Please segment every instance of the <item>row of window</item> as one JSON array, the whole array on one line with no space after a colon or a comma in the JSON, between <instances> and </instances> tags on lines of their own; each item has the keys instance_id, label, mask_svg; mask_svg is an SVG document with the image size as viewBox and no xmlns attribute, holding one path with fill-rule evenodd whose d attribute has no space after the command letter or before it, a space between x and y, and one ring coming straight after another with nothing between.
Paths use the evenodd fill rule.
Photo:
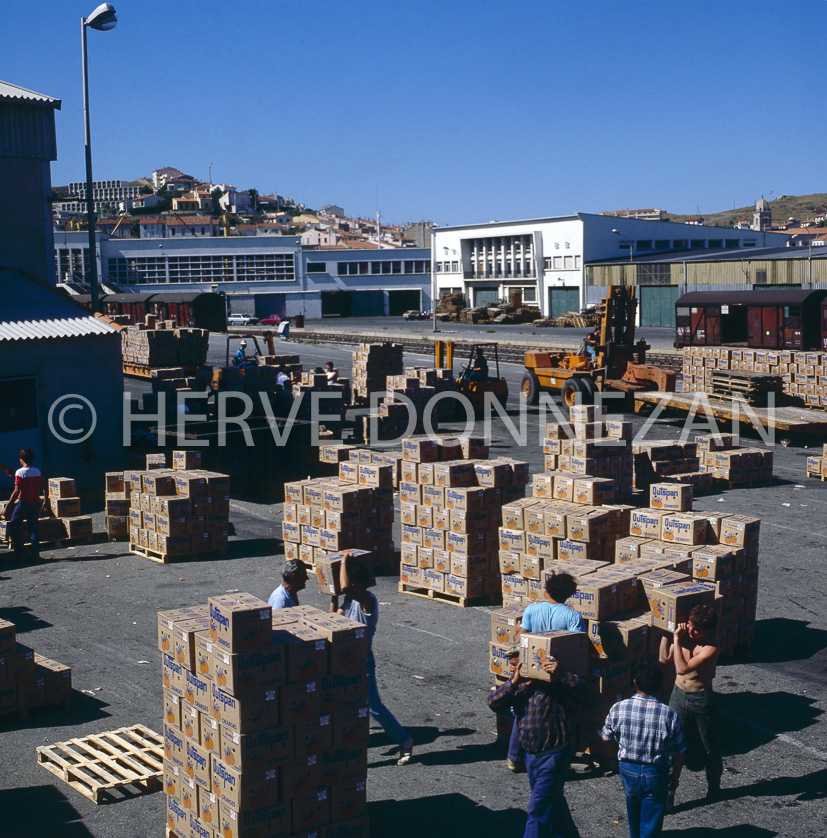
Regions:
<instances>
[{"instance_id":1,"label":"row of window","mask_svg":"<svg viewBox=\"0 0 827 838\"><path fill-rule=\"evenodd\" d=\"M455 273L460 271L460 263L457 261L448 261L444 262L435 262L435 271L438 273L446 273L453 272Z\"/></svg>"},{"instance_id":2,"label":"row of window","mask_svg":"<svg viewBox=\"0 0 827 838\"><path fill-rule=\"evenodd\" d=\"M293 254L252 254L248 255L203 256L116 258L108 258L108 276L111 281L121 284L189 283L295 281L295 260Z\"/></svg>"},{"instance_id":3,"label":"row of window","mask_svg":"<svg viewBox=\"0 0 827 838\"><path fill-rule=\"evenodd\" d=\"M619 249L628 251L630 244L634 244L635 249L639 251L659 251L673 249L679 250L692 249L713 249L747 247L755 247L756 241L735 239L700 239L696 240L638 240L634 243L630 241L621 241L618 245Z\"/></svg>"},{"instance_id":4,"label":"row of window","mask_svg":"<svg viewBox=\"0 0 827 838\"><path fill-rule=\"evenodd\" d=\"M544 270L579 270L581 267L581 256L564 256L544 257Z\"/></svg>"},{"instance_id":5,"label":"row of window","mask_svg":"<svg viewBox=\"0 0 827 838\"><path fill-rule=\"evenodd\" d=\"M417 274L430 274L430 264L428 260L381 260L383 261L359 262L355 261L349 262L339 262L337 266L339 276ZM329 270L327 263L307 263L307 273L325 273Z\"/></svg>"}]
</instances>

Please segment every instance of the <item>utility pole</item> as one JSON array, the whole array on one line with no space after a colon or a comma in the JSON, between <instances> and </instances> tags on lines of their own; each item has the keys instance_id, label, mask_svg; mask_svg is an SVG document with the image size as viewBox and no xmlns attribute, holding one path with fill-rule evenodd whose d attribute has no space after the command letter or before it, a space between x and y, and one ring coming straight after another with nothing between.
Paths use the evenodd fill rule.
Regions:
<instances>
[{"instance_id":1,"label":"utility pole","mask_svg":"<svg viewBox=\"0 0 827 838\"><path fill-rule=\"evenodd\" d=\"M209 162L209 179L211 190L212 188L212 176L211 172L213 164L213 162Z\"/></svg>"},{"instance_id":2,"label":"utility pole","mask_svg":"<svg viewBox=\"0 0 827 838\"><path fill-rule=\"evenodd\" d=\"M377 211L376 215L377 235L377 249L381 248L380 239L380 235L381 231L380 224L381 212Z\"/></svg>"}]
</instances>

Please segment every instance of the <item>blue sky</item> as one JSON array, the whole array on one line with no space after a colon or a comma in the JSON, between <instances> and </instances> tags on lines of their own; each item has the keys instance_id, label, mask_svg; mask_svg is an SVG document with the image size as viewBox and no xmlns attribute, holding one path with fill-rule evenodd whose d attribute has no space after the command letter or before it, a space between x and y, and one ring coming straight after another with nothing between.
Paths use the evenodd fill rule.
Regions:
<instances>
[{"instance_id":1,"label":"blue sky","mask_svg":"<svg viewBox=\"0 0 827 838\"><path fill-rule=\"evenodd\" d=\"M382 214L385 222L428 220L449 224L638 207L659 207L675 213L714 212L752 203L761 196L827 191L818 163L826 125L817 67L824 50L825 0L622 0L441 0L366 2L251 0L244 3L209 0L116 0L120 25L110 33L89 32L91 114L95 179L132 179L169 165L206 180L211 160L213 180L290 196L313 207L337 202L351 215ZM0 79L63 99L57 117L59 159L51 168L55 185L83 178L83 126L80 68L80 16L91 13L96 0L5 0L0 38Z\"/></svg>"}]
</instances>

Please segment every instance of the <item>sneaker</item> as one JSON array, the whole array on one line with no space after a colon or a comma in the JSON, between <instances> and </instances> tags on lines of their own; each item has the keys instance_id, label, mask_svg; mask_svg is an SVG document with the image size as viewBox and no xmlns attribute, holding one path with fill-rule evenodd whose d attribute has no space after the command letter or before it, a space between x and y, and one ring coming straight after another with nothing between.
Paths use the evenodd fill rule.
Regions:
<instances>
[{"instance_id":1,"label":"sneaker","mask_svg":"<svg viewBox=\"0 0 827 838\"><path fill-rule=\"evenodd\" d=\"M519 769L518 763L506 757L506 765L508 770L514 773L517 773Z\"/></svg>"},{"instance_id":2,"label":"sneaker","mask_svg":"<svg viewBox=\"0 0 827 838\"><path fill-rule=\"evenodd\" d=\"M400 746L400 757L397 761L397 765L402 766L409 764L412 760L413 744L413 740L409 738L404 744Z\"/></svg>"}]
</instances>

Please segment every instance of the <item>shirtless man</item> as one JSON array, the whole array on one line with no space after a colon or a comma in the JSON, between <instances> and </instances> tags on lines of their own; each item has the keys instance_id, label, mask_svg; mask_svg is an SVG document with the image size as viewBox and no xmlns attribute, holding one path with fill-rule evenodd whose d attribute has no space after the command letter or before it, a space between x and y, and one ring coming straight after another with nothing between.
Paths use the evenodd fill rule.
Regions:
<instances>
[{"instance_id":1,"label":"shirtless man","mask_svg":"<svg viewBox=\"0 0 827 838\"><path fill-rule=\"evenodd\" d=\"M720 794L723 769L718 737L715 705L712 684L715 674L719 651L713 636L717 623L717 614L711 606L699 605L691 610L688 623L681 623L676 627L671 645L666 637L662 637L659 658L661 663L675 662L676 680L669 704L678 714L682 728L686 732L691 724L696 726L704 752L704 763L708 787L707 799L716 799Z\"/></svg>"}]
</instances>

